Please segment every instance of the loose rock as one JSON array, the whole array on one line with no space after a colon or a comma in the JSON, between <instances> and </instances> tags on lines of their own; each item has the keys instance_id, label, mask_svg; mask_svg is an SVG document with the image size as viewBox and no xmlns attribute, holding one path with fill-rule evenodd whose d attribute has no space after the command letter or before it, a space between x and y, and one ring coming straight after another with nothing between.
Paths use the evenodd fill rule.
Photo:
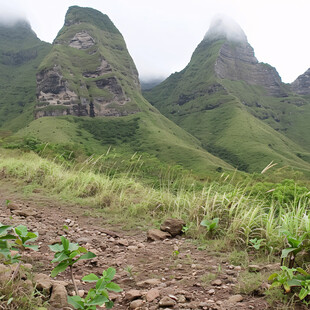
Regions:
<instances>
[{"instance_id":1,"label":"loose rock","mask_svg":"<svg viewBox=\"0 0 310 310\"><path fill-rule=\"evenodd\" d=\"M164 297L160 300L159 305L161 307L172 307L177 303L174 300L167 296Z\"/></svg>"},{"instance_id":2,"label":"loose rock","mask_svg":"<svg viewBox=\"0 0 310 310\"><path fill-rule=\"evenodd\" d=\"M54 284L52 288L52 292L51 297L49 303L54 307L59 308L63 308L67 306L67 292L64 286L60 284Z\"/></svg>"},{"instance_id":3,"label":"loose rock","mask_svg":"<svg viewBox=\"0 0 310 310\"><path fill-rule=\"evenodd\" d=\"M173 237L177 235L182 234L182 230L185 225L185 223L183 220L179 219L168 219L164 221L165 222L161 225L160 229L163 231L170 233Z\"/></svg>"},{"instance_id":4,"label":"loose rock","mask_svg":"<svg viewBox=\"0 0 310 310\"><path fill-rule=\"evenodd\" d=\"M160 293L158 289L154 288L147 292L146 296L146 300L149 302L151 302L160 296Z\"/></svg>"},{"instance_id":5,"label":"loose rock","mask_svg":"<svg viewBox=\"0 0 310 310\"><path fill-rule=\"evenodd\" d=\"M150 229L147 233L147 240L150 241L156 241L163 240L167 238L171 237L170 233L161 231L162 230L154 229Z\"/></svg>"}]
</instances>

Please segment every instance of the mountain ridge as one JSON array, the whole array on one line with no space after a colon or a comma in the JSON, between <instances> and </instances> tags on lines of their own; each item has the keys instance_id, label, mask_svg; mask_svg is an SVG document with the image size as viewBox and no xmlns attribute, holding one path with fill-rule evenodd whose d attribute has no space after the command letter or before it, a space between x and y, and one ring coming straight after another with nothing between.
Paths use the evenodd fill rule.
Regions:
<instances>
[{"instance_id":1,"label":"mountain ridge","mask_svg":"<svg viewBox=\"0 0 310 310\"><path fill-rule=\"evenodd\" d=\"M300 111L309 107L307 100L292 92L289 86L283 83L275 68L257 61L253 49L246 40L245 34L241 40L228 40L221 31L217 36L216 29L209 30L194 52L188 65L181 71L170 76L166 80L149 91L144 92L145 97L166 116L199 139L206 150L223 159L242 170L249 171L260 171L271 161L275 161L282 165L288 165L309 170L309 160L308 149L304 149L303 142L304 129L298 124L297 118L292 120L291 113L298 114L306 128L306 132L310 133L310 129L306 122L305 111ZM300 158L297 154L304 154ZM296 126L295 130L292 121Z\"/></svg>"}]
</instances>

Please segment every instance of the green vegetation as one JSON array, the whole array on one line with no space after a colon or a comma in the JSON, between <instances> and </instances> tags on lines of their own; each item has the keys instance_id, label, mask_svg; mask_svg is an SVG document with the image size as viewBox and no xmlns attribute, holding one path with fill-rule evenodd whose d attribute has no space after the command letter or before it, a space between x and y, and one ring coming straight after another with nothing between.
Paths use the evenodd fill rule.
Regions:
<instances>
[{"instance_id":1,"label":"green vegetation","mask_svg":"<svg viewBox=\"0 0 310 310\"><path fill-rule=\"evenodd\" d=\"M121 292L122 290L116 283L112 282L116 272L115 269L110 267L106 270L104 270L100 278L96 275L92 273L82 278L83 282L95 282L95 287L90 289L86 297L82 299L79 295L73 296L68 296L68 302L73 305L75 309L79 309L96 310L96 305L102 306L104 303L105 308L109 309L113 307L113 302L109 298L108 291Z\"/></svg>"},{"instance_id":2,"label":"green vegetation","mask_svg":"<svg viewBox=\"0 0 310 310\"><path fill-rule=\"evenodd\" d=\"M18 22L15 26L9 27L1 25L0 30L0 48L1 46L0 58L0 129L10 130L15 131L25 126L33 120L33 110L36 99L36 72L41 62L50 50L51 45L39 40L26 22Z\"/></svg>"},{"instance_id":3,"label":"green vegetation","mask_svg":"<svg viewBox=\"0 0 310 310\"><path fill-rule=\"evenodd\" d=\"M73 265L80 260L93 259L96 255L75 243L72 243L62 235L61 237L61 244L57 244L49 245L50 249L55 253L55 257L51 262L59 264L51 271L51 277L55 277L61 272L65 271L69 267L72 281L76 295L74 296L68 296L68 302L76 309L80 309L95 310L97 305L104 305L108 309L113 307L113 303L109 298L108 291L120 292L122 291L118 285L112 281L116 272L114 268L109 268L103 272L102 277L98 277L92 273L83 277L83 282L96 282L95 288L90 289L86 297L82 298L78 295L78 291L73 272ZM27 244L38 238L38 233L29 232L26 226L20 225L14 228L10 226L0 224L0 258L4 257L4 263L9 264L15 264L18 260L18 264L10 280L7 281L4 276L0 282L0 304L11 307L21 309L31 309L42 302L39 297L36 299L33 295L22 298L15 296L15 290L23 291L24 286L20 283L14 287L15 278L18 276L22 261L21 256L17 253L13 258L11 254L14 249L11 240L14 240L14 244L20 247L23 252L25 248L29 248L38 251L38 246ZM16 233L14 235L9 232L12 230ZM1 286L4 284L6 289ZM32 294L32 289L30 288Z\"/></svg>"},{"instance_id":4,"label":"green vegetation","mask_svg":"<svg viewBox=\"0 0 310 310\"><path fill-rule=\"evenodd\" d=\"M309 99L291 93L287 85L281 83L280 87L285 94L285 98L268 95L263 86L253 85L247 81L225 78L219 78L215 68L215 64L222 61L220 57L220 50L224 44L229 45L233 44L224 40L203 40L195 50L189 63L181 72L175 73L160 84L150 90L143 93L146 99L168 118L200 140L204 149L238 169L248 172L257 172L263 169L271 160L283 167L288 166L293 167L309 175L310 168L309 161L309 136L310 129L308 120L310 109ZM232 77L239 74L249 78L253 69L252 65L239 61L237 56L236 60L226 59L231 65L224 65L227 75ZM272 67L261 64L268 72ZM235 51L236 45L231 50Z\"/></svg>"}]
</instances>

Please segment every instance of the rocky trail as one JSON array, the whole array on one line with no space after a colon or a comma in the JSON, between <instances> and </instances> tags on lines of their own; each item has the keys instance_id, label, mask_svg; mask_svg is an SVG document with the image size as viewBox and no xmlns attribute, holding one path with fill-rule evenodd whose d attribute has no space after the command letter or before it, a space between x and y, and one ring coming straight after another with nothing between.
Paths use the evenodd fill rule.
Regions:
<instances>
[{"instance_id":1,"label":"rocky trail","mask_svg":"<svg viewBox=\"0 0 310 310\"><path fill-rule=\"evenodd\" d=\"M243 268L231 265L221 258L208 255L207 251L199 251L193 243L180 235L162 240L151 241L147 240L147 233L143 231L122 231L116 227L106 227L101 219L84 216L82 207L61 205L50 199L34 196L30 199L24 198L16 192L9 192L6 186L0 186L1 204L0 222L3 224L26 225L30 230L39 232L37 243L40 247L38 252L29 251L25 254L28 265L36 275L37 288L47 289L51 292L50 301L51 309L66 309L66 293L72 294L74 290L70 280L69 272L60 273L54 280L48 277L54 265L50 263L54 256L47 245L60 241L61 234L67 236L71 242L77 242L98 256L90 261L80 261L74 269L80 295L86 293L90 286L80 281L82 277L89 273L102 274L103 270L109 267L114 267L117 272L113 281L121 286L123 292L109 294L115 305L113 309L136 309L141 310L170 309L204 309L271 309L263 297L242 295L236 294L234 289L238 282L238 276ZM6 198L12 202L7 205L5 203ZM68 225L69 229L64 229L64 225Z\"/></svg>"}]
</instances>

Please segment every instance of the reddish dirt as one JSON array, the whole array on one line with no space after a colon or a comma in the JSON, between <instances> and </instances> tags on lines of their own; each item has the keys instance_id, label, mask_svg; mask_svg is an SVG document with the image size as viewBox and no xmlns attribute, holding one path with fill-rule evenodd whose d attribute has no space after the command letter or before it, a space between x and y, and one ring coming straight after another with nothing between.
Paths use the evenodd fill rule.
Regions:
<instances>
[{"instance_id":1,"label":"reddish dirt","mask_svg":"<svg viewBox=\"0 0 310 310\"><path fill-rule=\"evenodd\" d=\"M153 310L160 309L273 309L262 297L242 295L236 297L235 288L238 281L238 274L242 271L241 267L232 266L219 257L208 255L207 251L199 251L192 241L182 237L147 243L145 231L133 231L129 234L118 227L106 227L101 219L88 217L83 214L86 207L64 204L36 193L27 198L18 190L14 190L14 184L1 180L0 187L1 209L0 222L4 224L22 224L27 225L28 229L39 232L38 242L40 246L39 252L32 252L27 254L27 261L32 264L35 272L49 274L53 266L50 262L53 258L53 254L49 249L47 245L59 240L59 235L65 235L73 242L77 242L97 254L96 258L91 261L81 261L75 269L76 279L81 279L85 274L94 273L100 275L103 270L111 266L117 270L114 282L118 283L123 289L123 293L112 293L111 297L115 303L114 309L134 309L137 303L137 309ZM17 215L16 210L9 210L5 203L6 198L15 203L22 212ZM145 299L152 288L156 288L148 296L159 292L160 296L149 302ZM137 298L141 302L132 303L131 289L139 290ZM165 297L174 303L174 307L160 305L160 301ZM69 282L69 273L65 271L56 278ZM87 285L78 281L78 288L88 290ZM153 285L141 282L149 279L155 279ZM67 288L69 295L73 291L73 287L70 283ZM69 225L69 231L63 229L64 225Z\"/></svg>"}]
</instances>

